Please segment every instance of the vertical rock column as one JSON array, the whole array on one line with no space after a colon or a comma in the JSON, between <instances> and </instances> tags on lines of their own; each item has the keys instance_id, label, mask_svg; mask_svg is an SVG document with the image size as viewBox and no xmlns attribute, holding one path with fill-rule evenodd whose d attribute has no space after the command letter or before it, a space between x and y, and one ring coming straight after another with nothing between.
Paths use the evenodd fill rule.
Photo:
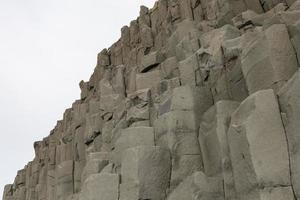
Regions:
<instances>
[{"instance_id":1,"label":"vertical rock column","mask_svg":"<svg viewBox=\"0 0 300 200\"><path fill-rule=\"evenodd\" d=\"M58 165L56 169L56 199L59 200L63 200L67 198L68 196L73 194L73 178L74 162L71 160L67 161L65 161Z\"/></svg>"},{"instance_id":2,"label":"vertical rock column","mask_svg":"<svg viewBox=\"0 0 300 200\"><path fill-rule=\"evenodd\" d=\"M292 184L297 198L300 199L300 133L299 135L300 127L300 72L298 71L292 78L278 93L279 97L280 106L281 110L288 141L291 168L291 172Z\"/></svg>"},{"instance_id":3,"label":"vertical rock column","mask_svg":"<svg viewBox=\"0 0 300 200\"><path fill-rule=\"evenodd\" d=\"M224 192L225 199L233 199L235 196L232 167L230 159L228 142L227 135L231 115L239 105L239 102L227 101L219 101L204 114L202 121L200 125L199 134L199 143L200 143L203 160L205 174L210 177L217 177L222 180L223 184Z\"/></svg>"},{"instance_id":4,"label":"vertical rock column","mask_svg":"<svg viewBox=\"0 0 300 200\"><path fill-rule=\"evenodd\" d=\"M121 172L122 176L122 181L120 187L120 200L138 200L143 199L160 200L164 200L166 196L167 190L169 186L170 174L171 166L171 162L169 150L161 147L155 146L139 146L137 147L130 148L123 152L123 155Z\"/></svg>"},{"instance_id":5,"label":"vertical rock column","mask_svg":"<svg viewBox=\"0 0 300 200\"><path fill-rule=\"evenodd\" d=\"M263 32L253 33L252 32L244 34L242 41L242 47L244 47L242 54L242 70L248 87L249 93L253 93L259 90L272 88L277 92L283 84L295 73L298 67L297 60L292 44L291 44L286 26L283 24L275 24L270 27Z\"/></svg>"},{"instance_id":6,"label":"vertical rock column","mask_svg":"<svg viewBox=\"0 0 300 200\"><path fill-rule=\"evenodd\" d=\"M171 152L172 160L171 189L174 189L186 177L196 171L200 171L203 169L202 158L199 143L197 138L200 119L202 115L212 104L212 99L210 93L204 88L193 88L187 85L182 87L175 88L171 97L161 104L159 112L161 114L155 122L154 124L155 130L155 139L156 145L168 148Z\"/></svg>"},{"instance_id":7,"label":"vertical rock column","mask_svg":"<svg viewBox=\"0 0 300 200\"><path fill-rule=\"evenodd\" d=\"M275 199L280 199L293 200L294 198L291 186L288 147L286 137L281 118L277 101L275 96L273 90L263 90L253 94L243 101L237 110L233 113L230 127L228 133L228 138L234 177L235 187L239 199Z\"/></svg>"}]
</instances>

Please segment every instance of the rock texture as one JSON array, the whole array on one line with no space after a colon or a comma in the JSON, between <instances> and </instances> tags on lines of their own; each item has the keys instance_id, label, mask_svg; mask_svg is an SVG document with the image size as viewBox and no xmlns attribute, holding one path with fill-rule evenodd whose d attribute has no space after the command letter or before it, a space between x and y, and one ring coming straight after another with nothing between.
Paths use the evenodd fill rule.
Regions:
<instances>
[{"instance_id":1,"label":"rock texture","mask_svg":"<svg viewBox=\"0 0 300 200\"><path fill-rule=\"evenodd\" d=\"M35 158L17 173L14 183L5 186L2 200L219 200L300 200L300 74L299 70L300 54L300 0L158 0L151 9L141 5L140 16L121 29L121 38L108 49L104 49L98 54L97 65L89 80L80 82L81 95L65 113L63 117L47 137L34 143Z\"/></svg>"}]
</instances>

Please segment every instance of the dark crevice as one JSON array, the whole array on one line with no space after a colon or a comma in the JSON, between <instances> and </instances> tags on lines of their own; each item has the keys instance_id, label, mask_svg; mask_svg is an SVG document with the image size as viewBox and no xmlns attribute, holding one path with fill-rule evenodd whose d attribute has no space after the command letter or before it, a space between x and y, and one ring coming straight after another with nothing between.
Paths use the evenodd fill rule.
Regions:
<instances>
[{"instance_id":1,"label":"dark crevice","mask_svg":"<svg viewBox=\"0 0 300 200\"><path fill-rule=\"evenodd\" d=\"M206 74L204 78L204 82L207 82L209 79L210 75L210 71L208 70L204 71L206 72Z\"/></svg>"},{"instance_id":2,"label":"dark crevice","mask_svg":"<svg viewBox=\"0 0 300 200\"><path fill-rule=\"evenodd\" d=\"M238 26L237 28L240 29L244 28L250 25L254 26L253 22L250 20L249 20L244 23Z\"/></svg>"},{"instance_id":3,"label":"dark crevice","mask_svg":"<svg viewBox=\"0 0 300 200\"><path fill-rule=\"evenodd\" d=\"M144 51L144 55L148 55L151 51L151 47L146 47L146 49Z\"/></svg>"},{"instance_id":4,"label":"dark crevice","mask_svg":"<svg viewBox=\"0 0 300 200\"><path fill-rule=\"evenodd\" d=\"M264 0L259 0L260 3L264 13L266 13L265 6L264 8L265 2Z\"/></svg>"},{"instance_id":5,"label":"dark crevice","mask_svg":"<svg viewBox=\"0 0 300 200\"><path fill-rule=\"evenodd\" d=\"M294 195L294 199L298 199L297 198L294 187L293 188L292 174L291 163L290 152L291 152L289 144L289 138L288 138L286 129L284 121L281 114L282 112L282 110L280 106L279 100L276 101L278 101L280 116L280 120L281 120L284 132L284 134L286 141L287 145L287 149L289 164L289 168L290 182L293 194Z\"/></svg>"},{"instance_id":6,"label":"dark crevice","mask_svg":"<svg viewBox=\"0 0 300 200\"><path fill-rule=\"evenodd\" d=\"M145 68L140 72L142 73L146 73L155 68L160 64L158 63L151 65Z\"/></svg>"},{"instance_id":7,"label":"dark crevice","mask_svg":"<svg viewBox=\"0 0 300 200\"><path fill-rule=\"evenodd\" d=\"M101 134L100 130L99 132L94 132L92 136L84 143L88 146L92 143L93 143L93 142L95 139L96 138L100 135L101 135Z\"/></svg>"}]
</instances>

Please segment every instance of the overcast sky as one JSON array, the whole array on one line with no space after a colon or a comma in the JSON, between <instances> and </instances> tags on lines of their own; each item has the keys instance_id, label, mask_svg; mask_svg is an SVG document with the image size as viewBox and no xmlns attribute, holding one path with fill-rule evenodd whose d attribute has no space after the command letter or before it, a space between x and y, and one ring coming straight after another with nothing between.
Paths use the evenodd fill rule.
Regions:
<instances>
[{"instance_id":1,"label":"overcast sky","mask_svg":"<svg viewBox=\"0 0 300 200\"><path fill-rule=\"evenodd\" d=\"M22 168L34 157L33 142L39 140L48 135L66 108L70 107L73 101L79 98L80 92L78 84L81 80L88 80L95 66L97 53L104 48L108 47L120 37L120 28L138 16L140 4L152 7L154 0L0 0L0 104L1 108L0 117L0 199L5 184L12 183L18 169Z\"/></svg>"}]
</instances>

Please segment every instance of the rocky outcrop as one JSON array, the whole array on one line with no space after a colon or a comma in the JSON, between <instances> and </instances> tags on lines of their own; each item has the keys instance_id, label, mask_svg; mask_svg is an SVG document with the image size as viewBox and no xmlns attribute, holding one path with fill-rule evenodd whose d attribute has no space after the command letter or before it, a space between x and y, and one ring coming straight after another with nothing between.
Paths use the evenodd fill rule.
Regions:
<instances>
[{"instance_id":1,"label":"rocky outcrop","mask_svg":"<svg viewBox=\"0 0 300 200\"><path fill-rule=\"evenodd\" d=\"M221 200L300 200L300 135L300 76L299 72L300 52L300 0L158 0L152 9L141 6L139 17L121 29L121 38L109 48L103 50L98 54L97 65L89 80L80 82L81 95L65 113L63 117L47 137L34 143L35 158L18 172L13 184L5 186L2 200L196 200L216 199Z\"/></svg>"}]
</instances>

